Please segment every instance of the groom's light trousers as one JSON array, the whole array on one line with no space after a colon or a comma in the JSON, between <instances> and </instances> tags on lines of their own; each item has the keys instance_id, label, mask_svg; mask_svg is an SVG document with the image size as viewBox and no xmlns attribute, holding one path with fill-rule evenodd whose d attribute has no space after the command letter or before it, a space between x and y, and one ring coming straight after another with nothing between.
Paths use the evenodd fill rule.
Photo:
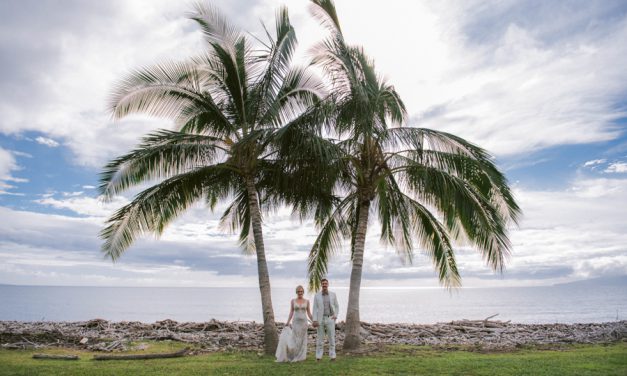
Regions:
<instances>
[{"instance_id":1,"label":"groom's light trousers","mask_svg":"<svg viewBox=\"0 0 627 376\"><path fill-rule=\"evenodd\" d=\"M335 321L328 316L324 316L317 329L316 350L316 359L321 359L323 355L324 349L324 342L325 336L328 336L329 344L329 358L336 358L335 341Z\"/></svg>"}]
</instances>

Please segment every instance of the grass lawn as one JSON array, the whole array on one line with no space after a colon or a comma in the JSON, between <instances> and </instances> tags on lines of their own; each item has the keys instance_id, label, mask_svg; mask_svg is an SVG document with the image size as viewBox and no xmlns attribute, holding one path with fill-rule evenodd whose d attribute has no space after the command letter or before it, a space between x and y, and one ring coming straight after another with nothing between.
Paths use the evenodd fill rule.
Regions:
<instances>
[{"instance_id":1,"label":"grass lawn","mask_svg":"<svg viewBox=\"0 0 627 376\"><path fill-rule=\"evenodd\" d=\"M37 350L0 350L0 375L197 375L383 375L387 374L400 375L600 375L627 375L627 342L610 345L577 345L564 347L559 350L528 349L503 353L482 353L457 350L436 350L428 347L390 346L383 351L368 355L339 356L336 362L332 363L326 358L317 364L310 353L306 362L294 364L277 364L272 357L260 356L252 352L217 353L169 359L103 361L90 360L95 353L61 349ZM175 351L182 348L181 344L173 342L153 342L142 353ZM31 359L34 353L61 354L80 354L80 360L76 361Z\"/></svg>"}]
</instances>

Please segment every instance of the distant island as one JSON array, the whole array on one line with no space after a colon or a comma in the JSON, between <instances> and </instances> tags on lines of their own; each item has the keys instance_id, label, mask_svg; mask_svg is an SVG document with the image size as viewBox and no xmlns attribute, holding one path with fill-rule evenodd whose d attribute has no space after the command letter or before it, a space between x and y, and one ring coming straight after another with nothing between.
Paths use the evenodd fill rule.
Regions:
<instances>
[{"instance_id":1,"label":"distant island","mask_svg":"<svg viewBox=\"0 0 627 376\"><path fill-rule=\"evenodd\" d=\"M617 276L604 277L582 280L564 283L556 284L552 286L577 286L581 287L590 286L616 286L618 287L623 286L627 286L627 275L623 275Z\"/></svg>"}]
</instances>

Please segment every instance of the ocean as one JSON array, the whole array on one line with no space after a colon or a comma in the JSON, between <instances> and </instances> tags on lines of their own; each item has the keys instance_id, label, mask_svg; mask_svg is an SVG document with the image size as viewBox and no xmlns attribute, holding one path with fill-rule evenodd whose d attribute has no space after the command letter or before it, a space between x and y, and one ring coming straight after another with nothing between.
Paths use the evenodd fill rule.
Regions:
<instances>
[{"instance_id":1,"label":"ocean","mask_svg":"<svg viewBox=\"0 0 627 376\"><path fill-rule=\"evenodd\" d=\"M627 290L622 286L563 285L548 287L465 288L450 293L442 288L388 288L384 289L366 288L361 291L361 320L368 322L393 323L416 323L425 324L464 319L481 319L498 314L494 319L522 323L576 323L603 322L627 319ZM238 321L262 321L259 290L255 288L204 288L110 287L72 287L0 285L0 320L39 321L81 321L97 318L115 321L132 321L151 322L167 319L182 321L204 322L212 319ZM272 297L276 320L282 322L286 321L289 311L289 301L294 295L293 288L274 288ZM335 288L341 308L340 320L344 320L348 292L348 288Z\"/></svg>"}]
</instances>

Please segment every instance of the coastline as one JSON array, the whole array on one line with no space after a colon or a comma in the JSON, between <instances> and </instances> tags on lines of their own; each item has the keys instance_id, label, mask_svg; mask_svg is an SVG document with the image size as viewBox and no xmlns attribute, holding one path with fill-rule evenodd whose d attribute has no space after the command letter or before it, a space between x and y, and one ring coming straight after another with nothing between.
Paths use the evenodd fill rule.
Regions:
<instances>
[{"instance_id":1,"label":"coastline","mask_svg":"<svg viewBox=\"0 0 627 376\"><path fill-rule=\"evenodd\" d=\"M187 343L196 347L201 351L213 352L238 350L261 351L263 347L263 327L261 323L233 321L185 322L166 320L149 323L121 321L115 322L99 319L74 322L46 322L0 321L0 349L32 349L53 347L76 348L95 351L123 351L127 349L131 341L150 340L159 341L168 340ZM507 351L528 346L558 346L566 344L596 344L622 342L627 341L627 320L599 323L559 324L520 324L486 319L482 320L462 320L432 324L399 324L362 323L362 336L365 349L372 350L387 345L426 345L436 347L462 347L470 350L495 351ZM344 339L343 322L338 322L336 329L337 344L340 349ZM309 327L309 348L315 346L315 331ZM279 331L284 327L284 323L278 323Z\"/></svg>"}]
</instances>

